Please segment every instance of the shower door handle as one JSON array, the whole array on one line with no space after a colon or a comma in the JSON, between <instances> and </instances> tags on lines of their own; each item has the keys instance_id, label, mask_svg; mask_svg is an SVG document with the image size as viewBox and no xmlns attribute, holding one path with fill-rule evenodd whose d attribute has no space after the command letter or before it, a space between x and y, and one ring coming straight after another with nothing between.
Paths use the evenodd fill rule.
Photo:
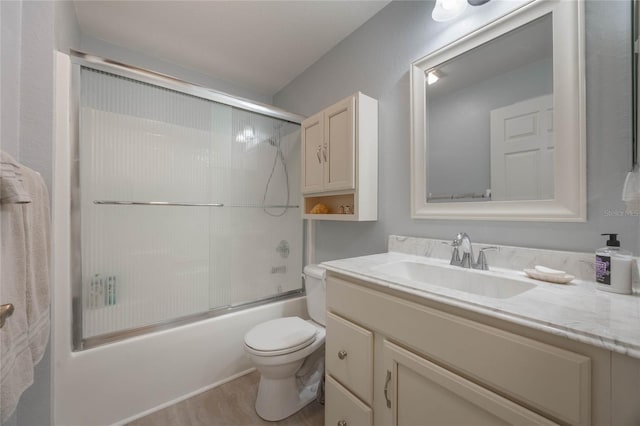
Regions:
<instances>
[{"instance_id":1,"label":"shower door handle","mask_svg":"<svg viewBox=\"0 0 640 426\"><path fill-rule=\"evenodd\" d=\"M0 305L0 328L4 327L5 320L13 314L14 310L14 305L12 303Z\"/></svg>"},{"instance_id":2,"label":"shower door handle","mask_svg":"<svg viewBox=\"0 0 640 426\"><path fill-rule=\"evenodd\" d=\"M318 145L317 150L317 156L319 164L321 164L322 161L320 151L321 153L321 147L322 146Z\"/></svg>"}]
</instances>

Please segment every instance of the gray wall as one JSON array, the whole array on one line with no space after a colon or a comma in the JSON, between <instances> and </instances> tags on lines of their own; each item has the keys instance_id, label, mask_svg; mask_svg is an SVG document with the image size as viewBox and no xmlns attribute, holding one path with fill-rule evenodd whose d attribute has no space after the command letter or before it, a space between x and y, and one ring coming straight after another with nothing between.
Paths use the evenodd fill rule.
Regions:
<instances>
[{"instance_id":1,"label":"gray wall","mask_svg":"<svg viewBox=\"0 0 640 426\"><path fill-rule=\"evenodd\" d=\"M638 217L616 216L623 208L621 193L623 182L631 163L631 92L630 1L586 1L587 144L588 148L588 223L553 223L476 221L412 220L410 216L409 154L410 150L409 69L410 63L512 7L514 3L495 0L479 8L468 8L464 16L454 22L438 24L430 19L433 2L393 2L338 45L281 91L274 96L274 103L282 108L308 116L357 90L379 99L379 221L371 223L359 223L318 221L316 229L316 260L320 261L386 251L386 240L389 233L450 239L460 230L468 232L474 241L532 247L585 251L589 252L604 245L600 232L619 232L624 246L638 254Z\"/></svg>"},{"instance_id":2,"label":"gray wall","mask_svg":"<svg viewBox=\"0 0 640 426\"><path fill-rule=\"evenodd\" d=\"M55 44L56 50L66 53L68 53L70 48L77 49L80 47L80 32L73 2L69 0L56 0L54 9L55 29Z\"/></svg>"},{"instance_id":3,"label":"gray wall","mask_svg":"<svg viewBox=\"0 0 640 426\"><path fill-rule=\"evenodd\" d=\"M40 173L49 187L52 179L53 84L53 43L54 25L53 14L54 2L20 1L11 2L1 2L2 28L2 138L1 143L3 149L24 164Z\"/></svg>"}]
</instances>

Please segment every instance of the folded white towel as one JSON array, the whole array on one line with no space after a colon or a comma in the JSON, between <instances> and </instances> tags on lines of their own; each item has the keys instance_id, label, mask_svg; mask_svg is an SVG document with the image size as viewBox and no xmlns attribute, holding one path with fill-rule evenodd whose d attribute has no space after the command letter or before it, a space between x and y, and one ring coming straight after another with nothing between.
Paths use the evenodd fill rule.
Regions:
<instances>
[{"instance_id":1,"label":"folded white towel","mask_svg":"<svg viewBox=\"0 0 640 426\"><path fill-rule=\"evenodd\" d=\"M29 343L32 353L34 365L40 361L45 351L48 342L50 325L50 222L49 195L46 185L39 173L22 166L25 188L32 198L33 202L23 207L25 230L27 265L26 296L27 308L27 317L29 325Z\"/></svg>"},{"instance_id":2,"label":"folded white towel","mask_svg":"<svg viewBox=\"0 0 640 426\"><path fill-rule=\"evenodd\" d=\"M0 303L12 303L14 307L14 314L8 318L0 332L0 407L1 421L4 422L13 412L23 391L33 383L33 360L28 337L29 327L27 317L26 286L26 280L27 261L24 228L23 206L18 204L0 204L0 277L2 289Z\"/></svg>"},{"instance_id":3,"label":"folded white towel","mask_svg":"<svg viewBox=\"0 0 640 426\"><path fill-rule=\"evenodd\" d=\"M28 193L23 186L23 179L22 172L20 168L20 164L15 161L11 156L0 150L0 203L4 204L15 203L19 204L24 203L30 203L31 199Z\"/></svg>"},{"instance_id":4,"label":"folded white towel","mask_svg":"<svg viewBox=\"0 0 640 426\"><path fill-rule=\"evenodd\" d=\"M2 285L1 303L13 303L15 310L0 331L0 417L2 421L6 420L13 412L23 391L33 383L33 366L41 360L47 345L50 325L49 310L49 278L50 230L49 199L46 187L39 174L23 166L18 169L23 178L24 188L31 196L32 202L28 204L0 204L0 278Z\"/></svg>"},{"instance_id":5,"label":"folded white towel","mask_svg":"<svg viewBox=\"0 0 640 426\"><path fill-rule=\"evenodd\" d=\"M634 214L640 214L640 173L639 166L636 164L631 172L627 174L623 187L622 198L626 205L626 212Z\"/></svg>"}]
</instances>

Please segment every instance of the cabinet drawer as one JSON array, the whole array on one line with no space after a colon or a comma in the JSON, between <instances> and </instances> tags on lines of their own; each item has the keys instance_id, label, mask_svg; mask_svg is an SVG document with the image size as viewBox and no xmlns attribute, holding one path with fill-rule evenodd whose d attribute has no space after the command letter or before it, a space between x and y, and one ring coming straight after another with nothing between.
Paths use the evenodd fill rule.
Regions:
<instances>
[{"instance_id":1,"label":"cabinet drawer","mask_svg":"<svg viewBox=\"0 0 640 426\"><path fill-rule=\"evenodd\" d=\"M329 276L327 280L327 306L332 312L347 315L363 325L392 339L412 349L431 360L526 406L531 407L565 423L577 425L589 425L591 421L591 360L584 356L435 309ZM385 322L384 318L394 318Z\"/></svg>"},{"instance_id":2,"label":"cabinet drawer","mask_svg":"<svg viewBox=\"0 0 640 426\"><path fill-rule=\"evenodd\" d=\"M371 404L372 399L373 369L373 333L365 329L331 313L327 313L326 331L326 371L367 404Z\"/></svg>"},{"instance_id":3,"label":"cabinet drawer","mask_svg":"<svg viewBox=\"0 0 640 426\"><path fill-rule=\"evenodd\" d=\"M368 426L372 425L372 410L331 377L327 375L325 388L326 392L325 401L325 426Z\"/></svg>"}]
</instances>

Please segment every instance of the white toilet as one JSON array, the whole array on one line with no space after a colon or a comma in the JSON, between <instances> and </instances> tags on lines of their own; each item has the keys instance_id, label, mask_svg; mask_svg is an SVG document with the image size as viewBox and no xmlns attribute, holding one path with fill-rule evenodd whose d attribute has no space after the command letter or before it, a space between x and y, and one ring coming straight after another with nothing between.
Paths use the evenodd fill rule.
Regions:
<instances>
[{"instance_id":1,"label":"white toilet","mask_svg":"<svg viewBox=\"0 0 640 426\"><path fill-rule=\"evenodd\" d=\"M260 324L251 329L245 336L245 349L249 357L261 375L256 402L256 411L259 416L268 421L276 421L288 417L310 403L316 396L324 371L324 352L326 313L326 295L325 270L316 265L309 265L304 268L307 307L311 320L304 320L298 317L288 317L271 320Z\"/></svg>"}]
</instances>

